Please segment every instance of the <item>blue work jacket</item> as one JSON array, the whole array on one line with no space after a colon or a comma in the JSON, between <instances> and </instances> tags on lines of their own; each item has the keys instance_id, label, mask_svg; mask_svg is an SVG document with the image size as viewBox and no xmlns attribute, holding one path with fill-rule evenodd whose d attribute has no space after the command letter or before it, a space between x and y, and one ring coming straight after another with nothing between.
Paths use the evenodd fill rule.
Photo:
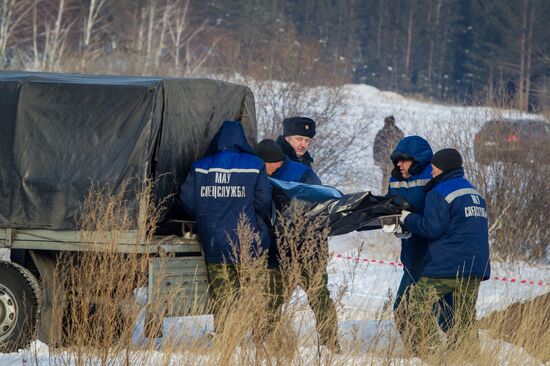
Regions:
<instances>
[{"instance_id":1,"label":"blue work jacket","mask_svg":"<svg viewBox=\"0 0 550 366\"><path fill-rule=\"evenodd\" d=\"M260 234L260 242L250 243L249 249L253 256L259 253L257 249L266 250L270 245L270 237L267 223L271 212L272 189L265 171L264 162L256 156L252 147L248 144L241 124L236 121L225 121L209 146L207 156L193 163L191 170L181 188L180 197L187 213L196 219L198 235L203 248L205 258L208 263L239 263L234 245L238 243L236 230L242 214L247 219L252 229Z\"/></svg>"},{"instance_id":2,"label":"blue work jacket","mask_svg":"<svg viewBox=\"0 0 550 366\"><path fill-rule=\"evenodd\" d=\"M390 156L395 168L390 179L387 196L401 196L405 197L415 212L422 214L424 209L426 193L424 191L424 187L432 178L431 160L433 153L429 143L424 139L418 136L408 136L400 141ZM401 261L405 267L405 271L411 276L413 282L415 282L420 278L426 262L427 247L427 243L426 239L414 234L408 239L402 239ZM404 158L414 160L409 171L410 177L406 179L401 176L397 167L398 160Z\"/></svg>"},{"instance_id":3,"label":"blue work jacket","mask_svg":"<svg viewBox=\"0 0 550 366\"><path fill-rule=\"evenodd\" d=\"M465 179L463 169L456 170L445 172L433 179L426 188L430 191L427 193L425 209L423 214L409 214L404 221L404 226L412 232L428 239L428 249L427 262L421 276L450 278L459 277L481 277L485 279L489 278L490 272L488 233L488 223L486 202L469 181Z\"/></svg>"},{"instance_id":4,"label":"blue work jacket","mask_svg":"<svg viewBox=\"0 0 550 366\"><path fill-rule=\"evenodd\" d=\"M322 184L320 179L312 169L305 165L291 160L287 157L286 155L282 166L275 171L271 176L272 178L284 181L291 182L296 182L308 184L318 185Z\"/></svg>"}]
</instances>

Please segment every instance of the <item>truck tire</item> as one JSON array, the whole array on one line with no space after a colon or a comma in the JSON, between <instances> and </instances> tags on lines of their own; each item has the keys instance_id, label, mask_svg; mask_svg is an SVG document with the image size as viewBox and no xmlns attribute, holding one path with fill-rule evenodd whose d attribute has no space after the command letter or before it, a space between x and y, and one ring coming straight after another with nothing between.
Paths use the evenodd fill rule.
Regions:
<instances>
[{"instance_id":1,"label":"truck tire","mask_svg":"<svg viewBox=\"0 0 550 366\"><path fill-rule=\"evenodd\" d=\"M41 292L39 284L36 278L25 268L17 264L0 260L0 352L5 353L10 352L14 352L21 348L26 348L36 335L39 323Z\"/></svg>"}]
</instances>

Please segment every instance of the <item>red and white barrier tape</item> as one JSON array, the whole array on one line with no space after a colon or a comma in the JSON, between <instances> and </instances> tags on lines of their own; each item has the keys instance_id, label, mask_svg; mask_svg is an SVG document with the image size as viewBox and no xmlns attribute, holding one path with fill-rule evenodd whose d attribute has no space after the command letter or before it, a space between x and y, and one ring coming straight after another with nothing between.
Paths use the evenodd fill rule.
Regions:
<instances>
[{"instance_id":1,"label":"red and white barrier tape","mask_svg":"<svg viewBox=\"0 0 550 366\"><path fill-rule=\"evenodd\" d=\"M365 258L355 257L338 253L332 252L331 251L330 256L334 258L353 261L363 263L371 263L391 266L401 268L403 267L403 264L395 261L381 260L369 258ZM497 281L504 282L516 283L534 286L550 286L550 282L546 282L542 280L535 281L531 280L519 279L507 276L495 276L490 279Z\"/></svg>"}]
</instances>

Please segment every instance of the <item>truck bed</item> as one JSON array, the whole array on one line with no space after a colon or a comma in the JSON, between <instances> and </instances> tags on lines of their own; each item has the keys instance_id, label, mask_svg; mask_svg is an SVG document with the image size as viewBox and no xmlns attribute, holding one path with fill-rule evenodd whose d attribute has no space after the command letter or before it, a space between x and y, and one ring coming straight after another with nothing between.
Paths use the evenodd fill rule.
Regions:
<instances>
[{"instance_id":1,"label":"truck bed","mask_svg":"<svg viewBox=\"0 0 550 366\"><path fill-rule=\"evenodd\" d=\"M132 230L121 232L90 233L79 231L63 231L36 229L0 229L0 248L42 250L79 251L88 251L115 250L122 253L142 253L153 254L161 252L166 253L201 253L200 244L196 238L183 238L175 236L154 236L150 244L138 239L138 230Z\"/></svg>"}]
</instances>

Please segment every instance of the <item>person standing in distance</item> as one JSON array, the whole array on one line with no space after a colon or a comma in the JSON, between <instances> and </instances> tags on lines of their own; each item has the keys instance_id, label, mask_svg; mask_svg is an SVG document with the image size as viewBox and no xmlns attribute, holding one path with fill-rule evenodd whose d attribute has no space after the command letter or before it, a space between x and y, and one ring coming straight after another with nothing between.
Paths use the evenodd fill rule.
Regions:
<instances>
[{"instance_id":1,"label":"person standing in distance","mask_svg":"<svg viewBox=\"0 0 550 366\"><path fill-rule=\"evenodd\" d=\"M387 183L390 177L393 166L388 158L388 157L395 148L400 140L404 139L404 134L396 125L394 116L389 116L384 119L384 127L378 131L375 137L373 147L373 158L375 163L380 169L382 173L382 183L381 194L386 194Z\"/></svg>"},{"instance_id":2,"label":"person standing in distance","mask_svg":"<svg viewBox=\"0 0 550 366\"><path fill-rule=\"evenodd\" d=\"M316 133L316 122L307 117L288 117L283 120L283 134L277 138L277 142L281 147L285 155L288 156L291 160L305 165L312 168L313 163L313 159L311 155L308 151L309 145Z\"/></svg>"}]
</instances>

